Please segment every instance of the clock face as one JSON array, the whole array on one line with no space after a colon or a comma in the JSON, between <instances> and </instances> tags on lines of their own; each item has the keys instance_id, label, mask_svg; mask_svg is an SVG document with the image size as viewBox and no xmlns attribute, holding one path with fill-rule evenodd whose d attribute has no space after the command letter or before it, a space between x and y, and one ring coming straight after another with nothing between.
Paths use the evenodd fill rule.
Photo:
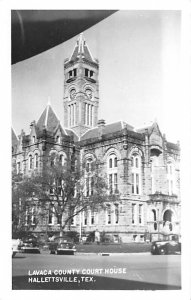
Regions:
<instances>
[{"instance_id":1,"label":"clock face","mask_svg":"<svg viewBox=\"0 0 191 300\"><path fill-rule=\"evenodd\" d=\"M91 98L92 100L93 94L93 93L91 89L86 89L86 94L90 100Z\"/></svg>"},{"instance_id":2,"label":"clock face","mask_svg":"<svg viewBox=\"0 0 191 300\"><path fill-rule=\"evenodd\" d=\"M70 98L73 99L74 98L76 94L76 90L74 88L70 90Z\"/></svg>"}]
</instances>

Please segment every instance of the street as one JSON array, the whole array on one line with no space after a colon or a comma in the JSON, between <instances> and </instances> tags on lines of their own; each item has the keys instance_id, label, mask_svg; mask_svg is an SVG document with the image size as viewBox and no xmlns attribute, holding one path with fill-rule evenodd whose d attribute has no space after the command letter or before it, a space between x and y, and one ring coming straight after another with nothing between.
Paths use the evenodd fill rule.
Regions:
<instances>
[{"instance_id":1,"label":"street","mask_svg":"<svg viewBox=\"0 0 191 300\"><path fill-rule=\"evenodd\" d=\"M181 255L151 255L150 253L128 254L113 254L109 256L103 256L95 254L83 254L77 253L73 256L67 255L51 255L46 253L38 254L25 254L19 253L13 259L12 267L13 285L12 289L47 289L51 290L64 289L121 290L154 290L181 289Z\"/></svg>"}]
</instances>

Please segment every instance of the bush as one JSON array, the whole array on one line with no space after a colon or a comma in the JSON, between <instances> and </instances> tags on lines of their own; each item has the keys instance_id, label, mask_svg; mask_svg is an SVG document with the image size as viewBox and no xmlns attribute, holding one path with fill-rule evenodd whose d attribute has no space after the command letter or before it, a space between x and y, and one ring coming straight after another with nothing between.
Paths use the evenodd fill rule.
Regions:
<instances>
[{"instance_id":1,"label":"bush","mask_svg":"<svg viewBox=\"0 0 191 300\"><path fill-rule=\"evenodd\" d=\"M88 234L86 242L89 243L91 243L95 241L95 231L91 232Z\"/></svg>"},{"instance_id":2,"label":"bush","mask_svg":"<svg viewBox=\"0 0 191 300\"><path fill-rule=\"evenodd\" d=\"M69 231L65 233L66 236L72 239L74 243L78 243L79 241L79 233L75 231Z\"/></svg>"}]
</instances>

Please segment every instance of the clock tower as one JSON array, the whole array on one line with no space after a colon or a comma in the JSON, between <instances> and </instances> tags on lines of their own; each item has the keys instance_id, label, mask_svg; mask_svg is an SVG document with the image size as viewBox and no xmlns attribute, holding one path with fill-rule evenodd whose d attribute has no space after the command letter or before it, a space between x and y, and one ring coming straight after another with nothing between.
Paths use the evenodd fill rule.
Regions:
<instances>
[{"instance_id":1,"label":"clock tower","mask_svg":"<svg viewBox=\"0 0 191 300\"><path fill-rule=\"evenodd\" d=\"M99 92L98 77L99 67L99 63L97 59L94 59L82 34L80 34L73 51L70 57L64 61L64 97L63 101L64 105L64 127L71 129L80 137L86 131L96 126L98 119Z\"/></svg>"}]
</instances>

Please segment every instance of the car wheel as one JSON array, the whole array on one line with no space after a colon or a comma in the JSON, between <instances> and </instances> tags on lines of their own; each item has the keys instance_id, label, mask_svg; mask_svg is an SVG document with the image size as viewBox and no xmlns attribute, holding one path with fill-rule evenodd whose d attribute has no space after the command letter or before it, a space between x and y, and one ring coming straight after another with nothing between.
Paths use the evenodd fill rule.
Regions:
<instances>
[{"instance_id":1,"label":"car wheel","mask_svg":"<svg viewBox=\"0 0 191 300\"><path fill-rule=\"evenodd\" d=\"M164 248L160 248L159 251L160 256L161 255L165 255L166 253L166 249Z\"/></svg>"}]
</instances>

